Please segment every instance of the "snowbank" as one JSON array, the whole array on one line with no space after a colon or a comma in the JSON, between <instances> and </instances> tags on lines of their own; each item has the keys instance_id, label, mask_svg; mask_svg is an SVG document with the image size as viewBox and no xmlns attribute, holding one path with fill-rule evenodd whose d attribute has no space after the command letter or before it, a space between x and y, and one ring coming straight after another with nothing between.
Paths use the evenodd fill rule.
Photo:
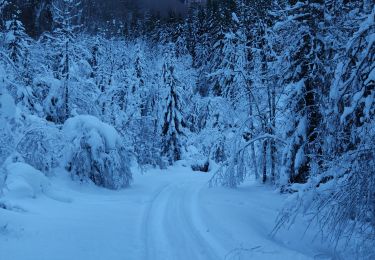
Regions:
<instances>
[{"instance_id":1,"label":"snowbank","mask_svg":"<svg viewBox=\"0 0 375 260\"><path fill-rule=\"evenodd\" d=\"M35 198L39 195L45 192L49 188L50 184L48 180L43 173L37 170L31 166L24 163L19 162L15 163L10 163L4 167L6 177L3 190L4 197L15 198Z\"/></svg>"}]
</instances>

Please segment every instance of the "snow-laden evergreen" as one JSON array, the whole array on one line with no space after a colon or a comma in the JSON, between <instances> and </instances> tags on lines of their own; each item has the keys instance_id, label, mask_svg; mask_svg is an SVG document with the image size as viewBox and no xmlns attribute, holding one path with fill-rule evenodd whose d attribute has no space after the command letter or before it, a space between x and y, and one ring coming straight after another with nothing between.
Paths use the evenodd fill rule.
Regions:
<instances>
[{"instance_id":1,"label":"snow-laden evergreen","mask_svg":"<svg viewBox=\"0 0 375 260\"><path fill-rule=\"evenodd\" d=\"M128 155L122 139L113 127L102 122L97 118L90 116L78 116L69 119L65 122L62 129L65 140L68 144L65 152L66 168L71 174L73 179L78 179L82 181L91 180L97 185L113 189L117 189L127 187L131 182L132 178L128 162Z\"/></svg>"}]
</instances>

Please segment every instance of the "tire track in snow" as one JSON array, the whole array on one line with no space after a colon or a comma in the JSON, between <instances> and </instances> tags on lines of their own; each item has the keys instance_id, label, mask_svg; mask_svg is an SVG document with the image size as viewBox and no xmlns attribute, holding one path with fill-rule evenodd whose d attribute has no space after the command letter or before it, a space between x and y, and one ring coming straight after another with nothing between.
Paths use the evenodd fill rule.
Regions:
<instances>
[{"instance_id":1,"label":"tire track in snow","mask_svg":"<svg viewBox=\"0 0 375 260\"><path fill-rule=\"evenodd\" d=\"M144 259L221 259L207 238L204 228L196 223L197 216L196 207L199 189L194 189L190 188L200 184L196 183L193 184L184 182L166 185L160 188L155 194L144 214L143 223Z\"/></svg>"},{"instance_id":2,"label":"tire track in snow","mask_svg":"<svg viewBox=\"0 0 375 260\"><path fill-rule=\"evenodd\" d=\"M157 210L156 206L161 203L159 202L158 201L160 196L163 192L165 190L169 187L169 184L165 184L160 188L152 195L152 199L147 207L143 216L142 227L143 247L143 259L151 259L153 254L155 254L155 250L152 246L153 240L151 234L153 230L156 227L151 226L153 225L153 220L155 212Z\"/></svg>"},{"instance_id":3,"label":"tire track in snow","mask_svg":"<svg viewBox=\"0 0 375 260\"><path fill-rule=\"evenodd\" d=\"M189 183L185 183L177 187L173 187L172 196L170 196L169 210L169 214L170 222L173 219L178 219L178 228L171 230L175 236L171 239L178 241L177 245L174 247L178 254L178 259L220 259L204 235L205 230L198 227L194 217L196 212L193 211L193 205L197 203L194 199L194 193L190 187L194 186Z\"/></svg>"}]
</instances>

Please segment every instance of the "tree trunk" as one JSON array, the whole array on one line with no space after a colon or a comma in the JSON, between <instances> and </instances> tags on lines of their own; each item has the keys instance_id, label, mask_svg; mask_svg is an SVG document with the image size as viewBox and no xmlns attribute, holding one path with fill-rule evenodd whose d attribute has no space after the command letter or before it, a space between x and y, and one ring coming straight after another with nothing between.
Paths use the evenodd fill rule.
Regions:
<instances>
[{"instance_id":1,"label":"tree trunk","mask_svg":"<svg viewBox=\"0 0 375 260\"><path fill-rule=\"evenodd\" d=\"M257 179L259 179L259 174L257 161L256 159L255 146L254 142L252 142L251 147L251 154L253 166L254 167L255 177ZM253 108L251 103L250 106L250 112L249 110L250 118L250 141L253 137L252 132L254 128L253 117Z\"/></svg>"},{"instance_id":2,"label":"tree trunk","mask_svg":"<svg viewBox=\"0 0 375 260\"><path fill-rule=\"evenodd\" d=\"M263 145L263 149L262 164L262 174L263 174L262 178L262 182L265 183L266 183L267 179L267 151L268 141L264 141Z\"/></svg>"}]
</instances>

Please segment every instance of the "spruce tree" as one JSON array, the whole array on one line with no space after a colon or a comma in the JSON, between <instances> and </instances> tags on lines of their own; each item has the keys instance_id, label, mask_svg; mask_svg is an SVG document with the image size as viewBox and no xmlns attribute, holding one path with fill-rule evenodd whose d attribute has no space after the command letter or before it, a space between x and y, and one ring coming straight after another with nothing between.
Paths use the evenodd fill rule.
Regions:
<instances>
[{"instance_id":1,"label":"spruce tree","mask_svg":"<svg viewBox=\"0 0 375 260\"><path fill-rule=\"evenodd\" d=\"M26 58L30 42L31 41L28 35L26 34L25 29L22 23L18 18L17 15L13 15L13 18L9 21L6 22L6 37L5 41L8 51L9 57L14 63L14 64L18 66L22 64Z\"/></svg>"},{"instance_id":2,"label":"spruce tree","mask_svg":"<svg viewBox=\"0 0 375 260\"><path fill-rule=\"evenodd\" d=\"M166 92L166 105L164 109L164 119L162 129L162 146L161 153L166 159L170 165L182 158L183 141L184 135L185 137L184 130L185 124L182 113L182 99L180 93L181 89L177 75L175 64L176 60L175 48L174 44L171 43L167 45L164 61L162 74L164 87Z\"/></svg>"},{"instance_id":3,"label":"spruce tree","mask_svg":"<svg viewBox=\"0 0 375 260\"><path fill-rule=\"evenodd\" d=\"M31 47L32 39L26 34L25 29L22 23L19 19L19 11L17 11L17 14L13 15L12 19L6 23L5 45L7 49L9 59L11 60L16 71L17 79L24 87L17 86L17 91L14 91L16 100L17 103L22 102L25 107L32 111L35 103L32 87L33 72L34 70L31 65L30 49Z\"/></svg>"},{"instance_id":4,"label":"spruce tree","mask_svg":"<svg viewBox=\"0 0 375 260\"><path fill-rule=\"evenodd\" d=\"M54 43L55 51L55 77L60 80L62 84L61 96L55 99L55 104L57 112L49 117L52 121L62 123L71 116L71 112L70 90L71 68L74 57L74 46L77 30L81 27L79 26L81 11L81 2L78 0L54 0L53 5L54 27L53 36L55 39Z\"/></svg>"},{"instance_id":5,"label":"spruce tree","mask_svg":"<svg viewBox=\"0 0 375 260\"><path fill-rule=\"evenodd\" d=\"M284 26L297 28L296 35L298 38L293 40L294 44L290 48L286 49L284 64L284 69L283 84L287 85L291 87L289 94L288 114L292 111L290 127L287 131L288 145L284 152L283 164L284 168L284 174L288 176L290 182L294 182L303 183L307 181L311 171L312 163L312 154L319 154L319 144L318 135L321 122L320 99L325 73L322 60L324 57L324 53L325 46L320 25L324 22L324 14L322 1L318 0L310 1L287 8L289 17L297 17L290 20L286 20ZM285 42L286 47L288 43Z\"/></svg>"}]
</instances>

